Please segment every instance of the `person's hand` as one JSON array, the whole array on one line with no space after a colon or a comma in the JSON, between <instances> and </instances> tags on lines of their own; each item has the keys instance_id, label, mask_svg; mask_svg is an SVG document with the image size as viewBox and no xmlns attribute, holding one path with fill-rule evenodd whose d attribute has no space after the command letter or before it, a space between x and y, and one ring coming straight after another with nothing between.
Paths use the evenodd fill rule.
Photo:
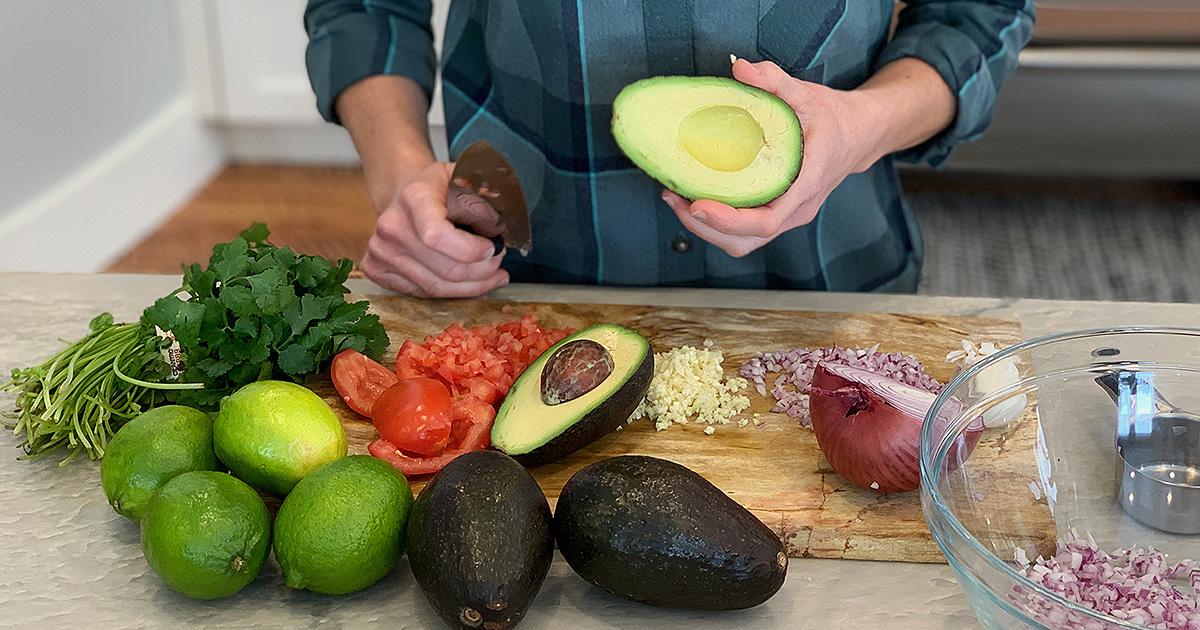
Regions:
<instances>
[{"instance_id":1,"label":"person's hand","mask_svg":"<svg viewBox=\"0 0 1200 630\"><path fill-rule=\"evenodd\" d=\"M849 174L863 172L884 155L927 139L954 120L954 98L933 68L915 59L903 59L885 67L860 88L852 91L838 90L793 78L772 62L753 63L740 59L732 65L735 79L777 95L795 111L804 133L803 164L795 181L781 196L761 207L740 209L708 199L691 202L668 190L662 196L687 229L733 256L740 257L749 254L786 231L813 221L828 196Z\"/></svg>"},{"instance_id":2,"label":"person's hand","mask_svg":"<svg viewBox=\"0 0 1200 630\"><path fill-rule=\"evenodd\" d=\"M751 63L740 59L733 64L733 76L740 81L776 95L795 110L804 134L802 167L795 181L781 196L761 207L736 209L726 204L711 200L689 201L669 190L663 191L663 197L687 229L733 256L740 257L749 254L784 232L812 221L829 194L848 174L865 170L873 162L871 145L863 133L867 124L852 92L841 91L792 78L772 62Z\"/></svg>"},{"instance_id":3,"label":"person's hand","mask_svg":"<svg viewBox=\"0 0 1200 630\"><path fill-rule=\"evenodd\" d=\"M370 280L386 288L418 297L475 297L506 285L509 279L506 271L498 269L504 252L494 255L494 244L489 240L456 228L447 216L447 189L453 169L453 163L435 162L419 171L404 183L380 212L361 269Z\"/></svg>"}]
</instances>

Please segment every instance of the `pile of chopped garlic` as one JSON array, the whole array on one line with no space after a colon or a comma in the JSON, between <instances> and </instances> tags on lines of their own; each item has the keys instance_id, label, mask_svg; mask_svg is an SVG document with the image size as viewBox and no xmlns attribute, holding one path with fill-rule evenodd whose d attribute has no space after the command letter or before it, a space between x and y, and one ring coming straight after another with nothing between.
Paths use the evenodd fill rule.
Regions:
<instances>
[{"instance_id":1,"label":"pile of chopped garlic","mask_svg":"<svg viewBox=\"0 0 1200 630\"><path fill-rule=\"evenodd\" d=\"M714 424L729 424L732 418L750 406L749 398L737 393L747 388L747 381L739 376L724 380L722 351L712 349L712 340L705 340L703 349L686 346L655 354L654 374L646 396L630 418L630 422L641 417L647 417L655 422L656 429L661 431L674 424L686 424L692 421L709 425L704 432L711 435L715 430ZM738 426L746 426L743 420Z\"/></svg>"}]
</instances>

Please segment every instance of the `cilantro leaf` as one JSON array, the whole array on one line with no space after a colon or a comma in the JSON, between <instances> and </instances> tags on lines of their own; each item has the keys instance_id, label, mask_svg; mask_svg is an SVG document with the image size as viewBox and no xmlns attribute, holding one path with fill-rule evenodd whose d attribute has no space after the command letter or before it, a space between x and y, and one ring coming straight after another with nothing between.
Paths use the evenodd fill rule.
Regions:
<instances>
[{"instance_id":1,"label":"cilantro leaf","mask_svg":"<svg viewBox=\"0 0 1200 630\"><path fill-rule=\"evenodd\" d=\"M329 312L329 307L324 300L310 294L306 294L294 301L283 311L283 316L290 326L292 335L298 335L313 321L325 318Z\"/></svg>"},{"instance_id":2,"label":"cilantro leaf","mask_svg":"<svg viewBox=\"0 0 1200 630\"><path fill-rule=\"evenodd\" d=\"M143 318L150 324L172 333L181 346L195 346L199 344L199 337L201 325L205 314L205 308L202 304L182 300L174 296L166 296L158 300L149 308L143 312Z\"/></svg>"},{"instance_id":3,"label":"cilantro leaf","mask_svg":"<svg viewBox=\"0 0 1200 630\"><path fill-rule=\"evenodd\" d=\"M308 256L296 262L295 270L297 283L302 287L307 288L317 287L326 281L334 270L333 265L326 259L314 256Z\"/></svg>"},{"instance_id":4,"label":"cilantro leaf","mask_svg":"<svg viewBox=\"0 0 1200 630\"><path fill-rule=\"evenodd\" d=\"M219 301L229 312L238 317L258 315L263 312L256 303L256 297L250 286L232 285L223 288L220 293Z\"/></svg>"},{"instance_id":5,"label":"cilantro leaf","mask_svg":"<svg viewBox=\"0 0 1200 630\"><path fill-rule=\"evenodd\" d=\"M299 376L314 371L316 367L316 360L314 354L307 348L298 344L288 346L278 353L278 366L286 373L292 376Z\"/></svg>"},{"instance_id":6,"label":"cilantro leaf","mask_svg":"<svg viewBox=\"0 0 1200 630\"><path fill-rule=\"evenodd\" d=\"M157 302L143 313L144 323L173 331L181 344L184 364L183 382L204 383L203 390L175 390L164 395L173 401L213 409L222 397L255 380L279 377L302 382L304 377L323 367L337 352L351 347L376 358L384 353L389 340L377 316L368 312L368 302L347 303L345 282L354 265L348 260L330 261L322 257L296 254L289 246L278 247L268 242L270 233L264 224L254 224L230 242L216 245L206 268L197 264L184 267L181 290ZM152 368L161 372L167 369L157 352L161 341L154 339L155 346L146 353L160 363ZM102 326L111 321L99 318L92 325Z\"/></svg>"},{"instance_id":7,"label":"cilantro leaf","mask_svg":"<svg viewBox=\"0 0 1200 630\"><path fill-rule=\"evenodd\" d=\"M295 289L288 280L286 269L278 267L270 267L260 273L246 277L246 279L254 296L254 302L264 315L275 315L281 313L296 297Z\"/></svg>"},{"instance_id":8,"label":"cilantro leaf","mask_svg":"<svg viewBox=\"0 0 1200 630\"><path fill-rule=\"evenodd\" d=\"M215 273L218 281L224 284L244 273L251 261L249 254L249 244L243 239L237 238L227 243L215 246L213 255L210 261L210 267Z\"/></svg>"},{"instance_id":9,"label":"cilantro leaf","mask_svg":"<svg viewBox=\"0 0 1200 630\"><path fill-rule=\"evenodd\" d=\"M104 312L93 318L89 323L89 330L94 333L108 328L114 325L114 316L109 312Z\"/></svg>"},{"instance_id":10,"label":"cilantro leaf","mask_svg":"<svg viewBox=\"0 0 1200 630\"><path fill-rule=\"evenodd\" d=\"M240 233L239 237L247 241L258 245L265 244L269 236L270 232L265 224L259 222L253 224L248 228Z\"/></svg>"}]
</instances>

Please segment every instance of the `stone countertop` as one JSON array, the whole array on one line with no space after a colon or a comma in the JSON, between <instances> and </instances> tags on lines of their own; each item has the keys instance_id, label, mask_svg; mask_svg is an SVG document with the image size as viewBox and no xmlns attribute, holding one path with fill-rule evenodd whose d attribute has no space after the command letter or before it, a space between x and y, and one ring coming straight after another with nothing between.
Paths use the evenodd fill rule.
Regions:
<instances>
[{"instance_id":1,"label":"stone countertop","mask_svg":"<svg viewBox=\"0 0 1200 630\"><path fill-rule=\"evenodd\" d=\"M138 526L111 511L99 486L98 462L79 460L60 468L58 455L18 462L15 438L7 437L8 455L0 457L0 549L0 627L41 628L81 627L96 628L187 627L219 628L386 627L393 630L444 627L424 600L405 565L365 590L338 598L288 589L272 560L252 584L232 597L210 602L189 599L170 590L152 573L141 554ZM872 628L880 630L980 628L948 566L793 558L783 590L764 605L745 611L713 613L657 609L613 597L583 582L558 556L530 612L518 627L529 630L651 627L655 628L722 629L733 627L807 629ZM1019 319L1026 338L1079 329L1131 324L1200 327L1200 305L1120 303L696 289L645 289L512 285L492 295L497 299L517 301L614 303L952 315L965 315ZM61 347L60 340L82 337L92 316L110 310L120 322L135 319L147 305L179 286L177 276L0 274L0 372L39 362ZM350 281L355 294L379 293L381 289L366 281ZM12 396L0 396L6 409Z\"/></svg>"}]
</instances>

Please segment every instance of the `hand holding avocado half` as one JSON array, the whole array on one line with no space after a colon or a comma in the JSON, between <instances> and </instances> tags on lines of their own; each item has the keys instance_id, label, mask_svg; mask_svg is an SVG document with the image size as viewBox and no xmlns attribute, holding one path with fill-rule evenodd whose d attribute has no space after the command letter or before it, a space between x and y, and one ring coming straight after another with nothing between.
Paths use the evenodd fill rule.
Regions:
<instances>
[{"instance_id":1,"label":"hand holding avocado half","mask_svg":"<svg viewBox=\"0 0 1200 630\"><path fill-rule=\"evenodd\" d=\"M784 232L812 221L831 192L849 175L865 171L884 155L925 142L954 121L955 99L932 66L910 57L886 65L856 90L838 90L791 77L771 61L752 63L738 58L733 65L733 75L738 81L776 95L794 110L803 132L803 166L789 188L776 198L758 207L738 208L709 198L690 201L669 189L663 191L663 198L687 229L735 257L746 256Z\"/></svg>"}]
</instances>

